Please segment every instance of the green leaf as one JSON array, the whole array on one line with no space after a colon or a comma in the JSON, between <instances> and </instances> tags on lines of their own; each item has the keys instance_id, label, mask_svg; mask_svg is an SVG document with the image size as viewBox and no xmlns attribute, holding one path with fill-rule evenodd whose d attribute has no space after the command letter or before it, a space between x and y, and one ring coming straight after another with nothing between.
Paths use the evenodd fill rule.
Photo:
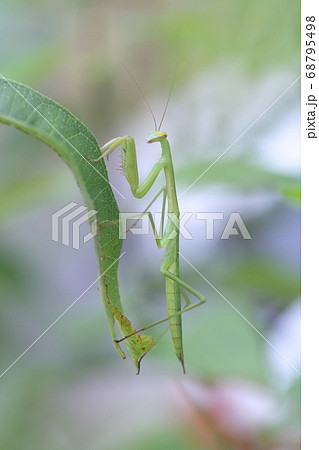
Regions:
<instances>
[{"instance_id":1,"label":"green leaf","mask_svg":"<svg viewBox=\"0 0 319 450\"><path fill-rule=\"evenodd\" d=\"M109 181L103 158L97 162L92 162L88 158L98 158L101 154L100 148L93 134L72 114L58 103L26 86L16 82L7 80L2 77L0 81L0 122L13 126L39 139L54 149L72 170L82 194L88 211L93 210L97 211L96 216L89 219L91 224L96 219L97 233L94 239L98 265L99 277L99 288L109 322L113 341L116 339L114 310L127 320L117 320L121 335L125 337L128 320L123 314L123 310L120 299L117 277L118 263L120 257L122 242L119 238L118 229L119 210ZM138 368L140 358L155 344L151 336L140 336L135 339L139 342L136 348L131 338L124 341L130 355ZM115 347L123 359L125 355L118 343L114 343ZM122 329L122 321L126 325Z\"/></svg>"}]
</instances>

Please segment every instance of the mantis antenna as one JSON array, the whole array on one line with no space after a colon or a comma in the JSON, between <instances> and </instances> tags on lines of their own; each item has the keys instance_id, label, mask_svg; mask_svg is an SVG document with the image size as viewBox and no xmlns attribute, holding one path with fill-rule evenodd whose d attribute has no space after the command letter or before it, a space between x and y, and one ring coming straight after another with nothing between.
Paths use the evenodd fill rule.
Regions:
<instances>
[{"instance_id":1,"label":"mantis antenna","mask_svg":"<svg viewBox=\"0 0 319 450\"><path fill-rule=\"evenodd\" d=\"M140 86L133 75L132 74L123 63L119 62L131 78L135 84L142 96L148 108L151 113L154 122L155 128L155 130L158 130L157 125L157 123L154 114L150 105L145 94Z\"/></svg>"},{"instance_id":2,"label":"mantis antenna","mask_svg":"<svg viewBox=\"0 0 319 450\"><path fill-rule=\"evenodd\" d=\"M177 63L176 63L174 71L173 78L170 89L169 93L165 107L161 120L159 126L159 130L160 130L164 119L167 111L168 106L171 96L171 95L175 81L177 69Z\"/></svg>"}]
</instances>

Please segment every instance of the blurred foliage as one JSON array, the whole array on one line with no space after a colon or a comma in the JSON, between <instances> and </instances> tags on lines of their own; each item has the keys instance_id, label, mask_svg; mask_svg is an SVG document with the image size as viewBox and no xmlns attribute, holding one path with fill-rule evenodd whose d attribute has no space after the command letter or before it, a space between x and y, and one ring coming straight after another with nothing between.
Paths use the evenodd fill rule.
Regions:
<instances>
[{"instance_id":1,"label":"blurred foliage","mask_svg":"<svg viewBox=\"0 0 319 450\"><path fill-rule=\"evenodd\" d=\"M34 0L27 3L1 0L0 57L2 75L27 84L57 100L81 118L103 143L109 138L127 133L143 140L151 122L138 91L118 62L124 63L144 90L157 116L165 102L176 62L178 66L173 93L165 123L176 143L172 148L176 165L178 189L181 193L299 76L300 20L300 2L288 0L261 2L254 0L217 2L124 0L51 2ZM188 410L179 403L186 398L179 389L183 382L168 334L163 336L144 362L142 374L137 378L132 364L117 358L108 334L106 320L96 289L92 289L1 378L1 411L0 446L9 450L32 449L101 449L214 448L203 439L203 424L198 418L195 400ZM284 316L299 294L299 174L283 165L290 154L282 154L277 139L284 126L283 119L288 117L288 135L294 135L296 122L289 122L291 113L299 108L299 89L297 83L240 141L205 174L183 198L189 207L226 202L225 211L239 211L253 237L252 241L242 241L233 236L226 242L181 241L183 253L216 289L267 338L277 318ZM1 366L3 371L97 278L93 249L88 243L78 252L51 242L51 214L71 201L81 202L75 183L61 161L42 145L16 131L0 127L0 272L2 313L0 318ZM264 389L275 402L278 413L270 424L265 420L256 432L259 449L299 448L300 387L298 374L291 370L285 379L286 362L277 372L266 357L273 351L230 305L184 262L182 266L183 278L207 296L207 304L184 316L184 332L187 378L195 383L194 398L201 402L201 390L208 382L218 390L219 382L229 383L235 379ZM161 258L153 242L145 244L135 236L125 242L128 259L120 264L122 298L134 322L142 326L165 316L164 285L158 270ZM207 421L219 450L245 448L241 441L228 441L215 416ZM263 159L266 148L258 144L265 137L282 164L276 167L270 154L267 165ZM107 167L115 187L122 186L124 179L117 176L118 159L114 158ZM263 404L253 393L248 400L262 408ZM136 206L127 195L125 211ZM248 203L254 195L260 195L260 204ZM140 166L148 156L145 149L141 149ZM164 328L153 330L156 338ZM282 354L286 351L282 334Z\"/></svg>"},{"instance_id":2,"label":"blurred foliage","mask_svg":"<svg viewBox=\"0 0 319 450\"><path fill-rule=\"evenodd\" d=\"M213 60L223 59L227 56L242 61L250 73L254 74L272 66L280 67L290 62L300 44L299 29L299 16L300 6L298 2L282 1L278 4L275 0L266 3L247 0L240 2L232 0L225 3L213 2L206 0L195 6L193 1L189 0L185 2L177 2L173 8L160 15L159 20L143 22L147 27L147 34L153 37L154 42L169 49L169 59L174 60L177 54L181 61L194 61L190 70L200 70Z\"/></svg>"},{"instance_id":3,"label":"blurred foliage","mask_svg":"<svg viewBox=\"0 0 319 450\"><path fill-rule=\"evenodd\" d=\"M191 166L187 165L180 167L177 172L177 179L181 182L199 178L196 183L197 187L207 184L212 185L216 184L224 186L228 190L244 191L248 192L252 190L256 192L266 190L285 195L290 198L298 199L298 189L300 185L300 181L297 177L274 172L251 162L251 155L245 155L244 157L234 158L228 161L217 162L215 167L213 166L206 172L207 168L212 164L211 160L195 162Z\"/></svg>"}]
</instances>

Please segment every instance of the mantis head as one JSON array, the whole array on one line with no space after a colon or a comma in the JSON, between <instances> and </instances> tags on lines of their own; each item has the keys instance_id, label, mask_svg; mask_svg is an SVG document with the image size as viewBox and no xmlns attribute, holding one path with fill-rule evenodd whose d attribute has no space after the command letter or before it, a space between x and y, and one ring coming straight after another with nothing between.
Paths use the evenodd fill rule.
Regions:
<instances>
[{"instance_id":1,"label":"mantis head","mask_svg":"<svg viewBox=\"0 0 319 450\"><path fill-rule=\"evenodd\" d=\"M167 133L163 132L164 131L160 131L154 130L156 131L151 132L147 140L147 144L148 143L158 142L167 138Z\"/></svg>"}]
</instances>

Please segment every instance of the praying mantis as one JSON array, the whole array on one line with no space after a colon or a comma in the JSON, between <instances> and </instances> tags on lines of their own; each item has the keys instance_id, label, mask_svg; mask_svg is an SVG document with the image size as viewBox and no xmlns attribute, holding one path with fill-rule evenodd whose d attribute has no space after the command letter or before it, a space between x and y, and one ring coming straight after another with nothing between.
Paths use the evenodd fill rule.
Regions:
<instances>
[{"instance_id":1,"label":"praying mantis","mask_svg":"<svg viewBox=\"0 0 319 450\"><path fill-rule=\"evenodd\" d=\"M170 94L159 126L158 128L153 112L143 94L154 120L155 130L151 132L147 139L147 144L160 143L162 152L160 159L156 162L143 182L139 183L139 176L137 162L135 142L131 136L118 137L111 140L101 147L102 154L96 161L109 156L117 147L121 147L121 154L123 173L130 186L133 196L140 199L147 195L160 173L164 171L165 185L152 200L144 212L139 215L139 218L146 214L149 219L158 249L166 248L160 270L165 279L165 285L168 317L127 335L114 342L119 343L135 334L146 330L168 320L171 335L176 355L182 366L184 374L185 370L182 336L182 320L181 315L185 312L197 307L205 302L205 297L180 278L179 261L179 222L180 214L176 189L174 169L170 146L165 132L160 130L166 111ZM152 213L148 210L155 201L163 193L162 212L159 233L156 229ZM190 305L190 301L185 291L194 295L199 300L195 305ZM167 204L168 219L164 230L164 221L166 205ZM185 306L182 310L181 297L185 300Z\"/></svg>"}]
</instances>

